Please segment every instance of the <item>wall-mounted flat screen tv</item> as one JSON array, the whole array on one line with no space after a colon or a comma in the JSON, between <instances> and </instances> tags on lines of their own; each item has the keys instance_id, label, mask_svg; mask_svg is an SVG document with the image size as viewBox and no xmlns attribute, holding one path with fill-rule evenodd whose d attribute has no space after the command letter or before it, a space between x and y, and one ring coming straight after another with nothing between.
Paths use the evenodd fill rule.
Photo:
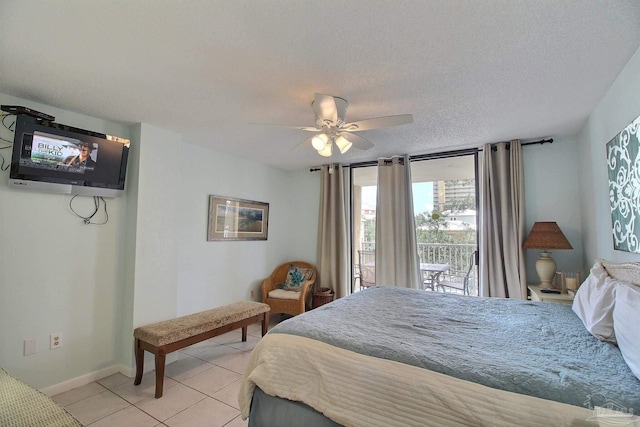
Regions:
<instances>
[{"instance_id":1,"label":"wall-mounted flat screen tv","mask_svg":"<svg viewBox=\"0 0 640 427\"><path fill-rule=\"evenodd\" d=\"M9 183L12 187L42 191L93 196L112 197L119 196L124 190L130 140L37 119L27 115L17 114Z\"/></svg>"}]
</instances>

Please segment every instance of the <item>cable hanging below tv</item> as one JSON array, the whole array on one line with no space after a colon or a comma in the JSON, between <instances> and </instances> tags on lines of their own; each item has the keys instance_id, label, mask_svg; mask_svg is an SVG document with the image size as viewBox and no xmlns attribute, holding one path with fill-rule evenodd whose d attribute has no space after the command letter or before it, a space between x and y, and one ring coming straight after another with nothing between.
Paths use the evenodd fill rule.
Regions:
<instances>
[{"instance_id":1,"label":"cable hanging below tv","mask_svg":"<svg viewBox=\"0 0 640 427\"><path fill-rule=\"evenodd\" d=\"M9 186L22 189L89 196L113 197L120 196L124 190L130 140L123 138L52 122L33 115L17 112L9 182Z\"/></svg>"}]
</instances>

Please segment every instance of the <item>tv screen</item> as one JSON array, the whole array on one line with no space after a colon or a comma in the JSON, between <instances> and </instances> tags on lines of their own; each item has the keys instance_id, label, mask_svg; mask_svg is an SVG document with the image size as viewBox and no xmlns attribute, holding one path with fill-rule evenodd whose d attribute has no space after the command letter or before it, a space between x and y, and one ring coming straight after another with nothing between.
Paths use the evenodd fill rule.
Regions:
<instances>
[{"instance_id":1,"label":"tv screen","mask_svg":"<svg viewBox=\"0 0 640 427\"><path fill-rule=\"evenodd\" d=\"M33 117L19 114L16 120L9 184L14 187L44 191L94 196L113 197L120 195L124 189L129 146L129 140L99 133L75 128L65 125L39 120Z\"/></svg>"}]
</instances>

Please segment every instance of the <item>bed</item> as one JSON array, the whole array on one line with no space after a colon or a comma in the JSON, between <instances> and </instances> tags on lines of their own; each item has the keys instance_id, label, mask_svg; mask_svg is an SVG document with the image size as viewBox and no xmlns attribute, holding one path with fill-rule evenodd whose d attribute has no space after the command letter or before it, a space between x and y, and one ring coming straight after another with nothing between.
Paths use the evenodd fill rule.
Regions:
<instances>
[{"instance_id":1,"label":"bed","mask_svg":"<svg viewBox=\"0 0 640 427\"><path fill-rule=\"evenodd\" d=\"M373 287L282 322L271 330L254 349L245 372L239 398L243 418L249 418L249 426L324 426L541 426L593 426L594 408L601 407L624 416L640 413L640 381L619 347L588 330L584 321L569 305L491 298L483 298L388 287ZM608 278L640 284L640 264L597 263Z\"/></svg>"}]
</instances>

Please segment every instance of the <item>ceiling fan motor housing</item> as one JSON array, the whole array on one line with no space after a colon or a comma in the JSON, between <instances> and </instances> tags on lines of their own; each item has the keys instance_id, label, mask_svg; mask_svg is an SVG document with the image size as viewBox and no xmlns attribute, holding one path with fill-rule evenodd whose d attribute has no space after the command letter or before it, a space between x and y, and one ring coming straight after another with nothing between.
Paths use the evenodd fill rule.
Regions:
<instances>
[{"instance_id":1,"label":"ceiling fan motor housing","mask_svg":"<svg viewBox=\"0 0 640 427\"><path fill-rule=\"evenodd\" d=\"M345 123L345 119L348 103L345 99L325 94L316 93L311 104L315 117L316 127L302 126L288 126L296 129L319 133L313 137L308 139L321 156L332 156L332 145L335 144L342 155L352 147L362 150L367 150L375 146L370 141L352 132L363 131L407 124L413 122L412 114L408 114L371 118L349 123Z\"/></svg>"}]
</instances>

